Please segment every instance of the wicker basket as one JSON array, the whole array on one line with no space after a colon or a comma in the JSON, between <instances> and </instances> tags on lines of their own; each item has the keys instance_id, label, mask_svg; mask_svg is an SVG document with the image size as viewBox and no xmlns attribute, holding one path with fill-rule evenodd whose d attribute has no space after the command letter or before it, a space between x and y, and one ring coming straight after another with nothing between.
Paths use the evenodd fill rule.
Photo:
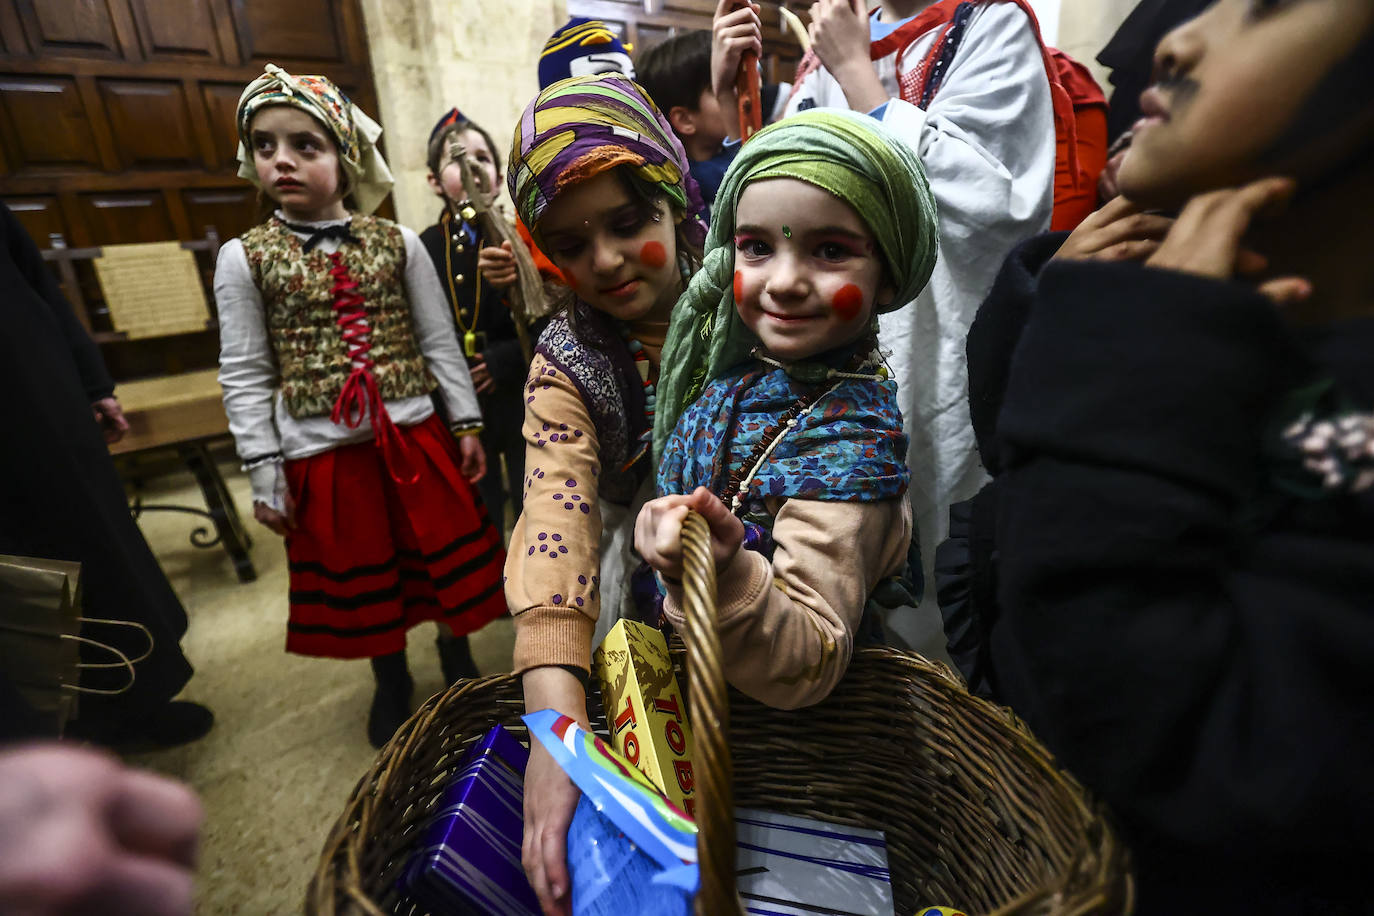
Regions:
<instances>
[{"instance_id":1,"label":"wicker basket","mask_svg":"<svg viewBox=\"0 0 1374 916\"><path fill-rule=\"evenodd\" d=\"M909 916L920 905L952 905L971 913L1025 916L1130 913L1133 903L1127 855L1099 810L1074 780L1057 769L1049 754L1008 711L972 696L946 667L890 648L857 650L844 680L824 702L806 709L780 712L725 688L713 620L714 577L702 522L693 517L685 530L689 661L675 651L679 679L686 673L696 740L694 755L702 878L696 913L707 916L742 913L734 888L734 803L885 831L898 916ZM522 733L522 684L505 674L462 683L426 702L388 744L355 789L327 841L305 903L308 914L423 914L427 911L400 897L395 884L413 853L445 780L467 748L497 723ZM594 727L605 729L598 696L589 709Z\"/></svg>"}]
</instances>

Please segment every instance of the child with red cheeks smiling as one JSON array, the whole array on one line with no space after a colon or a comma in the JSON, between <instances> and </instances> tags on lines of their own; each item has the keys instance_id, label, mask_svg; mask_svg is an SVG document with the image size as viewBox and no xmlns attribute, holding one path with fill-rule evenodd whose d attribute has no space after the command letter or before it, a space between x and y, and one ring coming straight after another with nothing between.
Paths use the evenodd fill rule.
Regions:
<instances>
[{"instance_id":1,"label":"child with red cheeks smiling","mask_svg":"<svg viewBox=\"0 0 1374 916\"><path fill-rule=\"evenodd\" d=\"M912 536L906 445L894 382L887 377L876 343L877 315L915 299L932 274L938 238L935 205L918 158L875 120L849 111L806 112L761 131L745 145L722 182L703 267L678 303L665 347L655 441L660 451L658 498L646 504L636 521L635 546L665 583L664 616L682 626L680 524L690 508L708 520L719 582L719 622L727 679L738 688L770 706L794 708L822 701L844 675L859 632L877 621L879 585L920 573L907 563Z\"/></svg>"}]
</instances>

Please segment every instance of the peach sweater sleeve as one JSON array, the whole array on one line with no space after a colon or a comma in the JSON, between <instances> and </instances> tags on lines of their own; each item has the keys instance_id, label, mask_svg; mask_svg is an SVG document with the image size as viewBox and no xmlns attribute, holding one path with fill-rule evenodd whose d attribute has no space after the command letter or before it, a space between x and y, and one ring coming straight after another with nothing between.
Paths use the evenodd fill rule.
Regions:
<instances>
[{"instance_id":1,"label":"peach sweater sleeve","mask_svg":"<svg viewBox=\"0 0 1374 916\"><path fill-rule=\"evenodd\" d=\"M843 676L852 655L854 636L870 593L883 578L903 571L912 534L911 506L906 498L879 502L857 503L791 499L780 504L773 529L775 551L771 562L756 551L741 550L718 578L718 614L727 681L748 695L776 708L798 708L824 700ZM680 587L669 584L664 613L680 631L684 625Z\"/></svg>"},{"instance_id":2,"label":"peach sweater sleeve","mask_svg":"<svg viewBox=\"0 0 1374 916\"><path fill-rule=\"evenodd\" d=\"M505 593L515 624L514 674L545 665L569 665L589 670L595 622L599 613L599 556L602 522L596 490L600 468L596 431L584 401L572 380L536 353L525 386L526 405L523 432L526 444L526 475L523 510L514 527L505 565Z\"/></svg>"}]
</instances>

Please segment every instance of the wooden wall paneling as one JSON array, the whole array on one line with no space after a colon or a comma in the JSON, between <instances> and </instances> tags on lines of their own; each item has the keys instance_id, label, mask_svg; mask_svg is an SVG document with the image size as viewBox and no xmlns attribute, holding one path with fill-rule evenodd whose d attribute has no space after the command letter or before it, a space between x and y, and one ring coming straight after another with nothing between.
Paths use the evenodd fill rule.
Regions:
<instances>
[{"instance_id":1,"label":"wooden wall paneling","mask_svg":"<svg viewBox=\"0 0 1374 916\"><path fill-rule=\"evenodd\" d=\"M81 194L78 198L83 220L90 229L92 245L101 245L172 240L177 237L164 197L160 192L94 193Z\"/></svg>"},{"instance_id":2,"label":"wooden wall paneling","mask_svg":"<svg viewBox=\"0 0 1374 916\"><path fill-rule=\"evenodd\" d=\"M40 78L5 75L0 77L0 143L5 147L5 158L11 172L49 172L76 169L99 170L105 166L89 117L89 107L74 78Z\"/></svg>"},{"instance_id":3,"label":"wooden wall paneling","mask_svg":"<svg viewBox=\"0 0 1374 916\"><path fill-rule=\"evenodd\" d=\"M77 89L81 96L101 164L104 170L110 172L119 172L121 160L115 147L112 129L105 115L101 94L95 76L76 76Z\"/></svg>"},{"instance_id":4,"label":"wooden wall paneling","mask_svg":"<svg viewBox=\"0 0 1374 916\"><path fill-rule=\"evenodd\" d=\"M190 241L195 239L198 235L193 228L181 195L177 189L163 188L161 192L164 207L168 215L175 234L173 237L182 241Z\"/></svg>"},{"instance_id":5,"label":"wooden wall paneling","mask_svg":"<svg viewBox=\"0 0 1374 916\"><path fill-rule=\"evenodd\" d=\"M129 6L130 0L83 0L90 3L101 2L106 4L124 60L129 63L142 64L148 57L141 47L135 21ZM186 7L192 6L198 0L183 0L182 5Z\"/></svg>"},{"instance_id":6,"label":"wooden wall paneling","mask_svg":"<svg viewBox=\"0 0 1374 916\"><path fill-rule=\"evenodd\" d=\"M218 165L217 170L233 172L237 170L236 155L238 141L236 121L237 104L244 87L240 85L211 82L201 82L200 88L212 144L215 149Z\"/></svg>"},{"instance_id":7,"label":"wooden wall paneling","mask_svg":"<svg viewBox=\"0 0 1374 916\"><path fill-rule=\"evenodd\" d=\"M99 80L98 85L123 169L194 169L206 167L191 119L184 83L175 81L121 80Z\"/></svg>"},{"instance_id":8,"label":"wooden wall paneling","mask_svg":"<svg viewBox=\"0 0 1374 916\"><path fill-rule=\"evenodd\" d=\"M52 54L117 59L122 56L110 7L111 0L17 0L16 8L30 46L36 54Z\"/></svg>"},{"instance_id":9,"label":"wooden wall paneling","mask_svg":"<svg viewBox=\"0 0 1374 916\"><path fill-rule=\"evenodd\" d=\"M3 45L4 53L11 56L26 56L31 53L18 12L15 6L15 0L0 0L0 45Z\"/></svg>"},{"instance_id":10,"label":"wooden wall paneling","mask_svg":"<svg viewBox=\"0 0 1374 916\"><path fill-rule=\"evenodd\" d=\"M200 82L192 78L182 80L182 93L187 106L191 127L199 154L199 159L204 170L215 171L221 167L223 155L216 143L211 126L205 98L200 91Z\"/></svg>"},{"instance_id":11,"label":"wooden wall paneling","mask_svg":"<svg viewBox=\"0 0 1374 916\"><path fill-rule=\"evenodd\" d=\"M230 7L235 23L239 48L246 61L260 64L274 61L286 67L288 61L349 63L349 59L336 3L329 0L295 0L291 4L244 0L230 0Z\"/></svg>"},{"instance_id":12,"label":"wooden wall paneling","mask_svg":"<svg viewBox=\"0 0 1374 916\"><path fill-rule=\"evenodd\" d=\"M271 60L293 72L326 74L375 116L377 108L360 0L33 0L0 0L0 197L17 205L17 214L42 247L52 231L61 231L71 247L203 237L210 225L227 241L259 221L256 190L237 177L235 109L243 88ZM197 333L169 341L110 341L110 327L92 265L78 263L76 288L116 380L213 366L218 348L216 332ZM213 268L207 257L202 267L208 281ZM638 7L617 5L628 14Z\"/></svg>"},{"instance_id":13,"label":"wooden wall paneling","mask_svg":"<svg viewBox=\"0 0 1374 916\"><path fill-rule=\"evenodd\" d=\"M69 234L56 196L41 196L43 197L5 198L4 201L39 248L48 248L51 234L60 233L65 240L69 240Z\"/></svg>"},{"instance_id":14,"label":"wooden wall paneling","mask_svg":"<svg viewBox=\"0 0 1374 916\"><path fill-rule=\"evenodd\" d=\"M230 239L238 236L256 224L256 189L241 180L237 186L212 189L188 189L181 192L181 199L189 220L193 238L203 238L207 227L213 226L219 235L222 244Z\"/></svg>"},{"instance_id":15,"label":"wooden wall paneling","mask_svg":"<svg viewBox=\"0 0 1374 916\"><path fill-rule=\"evenodd\" d=\"M127 0L137 29L137 33L144 56L151 60L181 60L191 62L224 63L225 59L213 12L207 0Z\"/></svg>"},{"instance_id":16,"label":"wooden wall paneling","mask_svg":"<svg viewBox=\"0 0 1374 916\"><path fill-rule=\"evenodd\" d=\"M218 44L221 49L223 63L234 67L243 64L245 59L238 44L238 38L235 27L234 19L229 7L230 0L207 0L217 37Z\"/></svg>"}]
</instances>

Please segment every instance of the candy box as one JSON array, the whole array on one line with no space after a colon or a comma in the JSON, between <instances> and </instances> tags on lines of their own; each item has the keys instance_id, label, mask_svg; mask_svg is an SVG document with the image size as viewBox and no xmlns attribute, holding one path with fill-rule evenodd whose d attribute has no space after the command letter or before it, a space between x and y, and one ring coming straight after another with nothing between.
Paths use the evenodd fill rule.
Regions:
<instances>
[{"instance_id":1,"label":"candy box","mask_svg":"<svg viewBox=\"0 0 1374 916\"><path fill-rule=\"evenodd\" d=\"M885 840L881 832L764 811L737 808L737 885L748 914L799 914L841 916L893 916L894 910Z\"/></svg>"},{"instance_id":2,"label":"candy box","mask_svg":"<svg viewBox=\"0 0 1374 916\"><path fill-rule=\"evenodd\" d=\"M496 725L471 749L445 789L426 832L422 848L399 882L402 891L434 912L448 916L537 916L541 912L520 860L523 831L523 777L529 751L504 728Z\"/></svg>"},{"instance_id":3,"label":"candy box","mask_svg":"<svg viewBox=\"0 0 1374 916\"><path fill-rule=\"evenodd\" d=\"M690 816L695 816L695 786L691 760L692 732L686 718L686 706L678 686L664 635L658 630L624 618L615 625L593 655L593 670L601 685L604 705L615 749L649 778L672 803Z\"/></svg>"}]
</instances>

